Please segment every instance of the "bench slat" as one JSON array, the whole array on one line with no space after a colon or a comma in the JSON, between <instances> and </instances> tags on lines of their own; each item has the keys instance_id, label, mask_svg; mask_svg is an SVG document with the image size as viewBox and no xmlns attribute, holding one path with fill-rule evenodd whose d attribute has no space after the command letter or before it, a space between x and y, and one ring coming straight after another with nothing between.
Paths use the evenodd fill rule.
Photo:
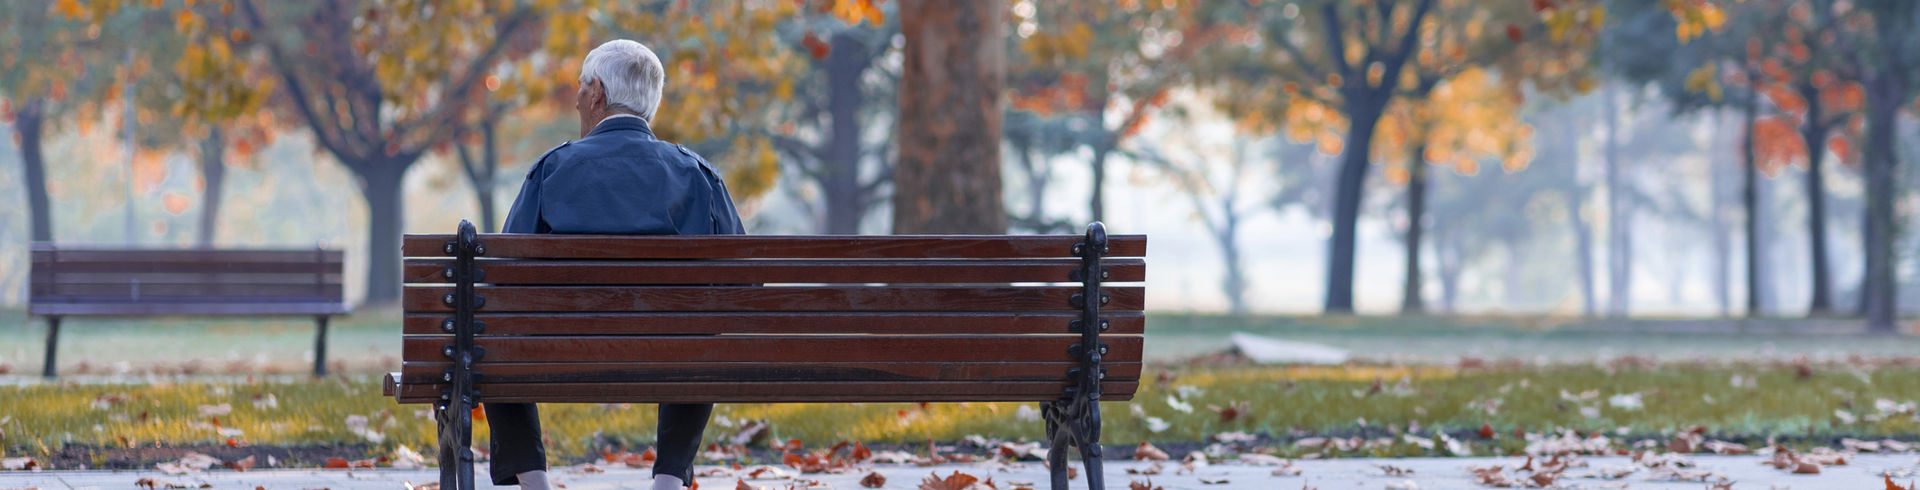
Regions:
<instances>
[{"instance_id":1,"label":"bench slat","mask_svg":"<svg viewBox=\"0 0 1920 490\"><path fill-rule=\"evenodd\" d=\"M542 286L481 286L475 292L487 300L480 312L587 311L1034 311L1075 311L1068 299L1081 289L1074 287L759 287ZM406 311L451 311L442 298L453 291L453 287L407 287L402 297ZM1102 309L1141 310L1144 302L1143 287L1106 288L1112 301Z\"/></svg>"},{"instance_id":2,"label":"bench slat","mask_svg":"<svg viewBox=\"0 0 1920 490\"><path fill-rule=\"evenodd\" d=\"M477 261L477 267L485 272L485 282L495 284L700 284L729 283L971 283L1070 282L1069 271L1080 268L1079 259L1005 260L904 260L842 261L811 260L607 261L519 259ZM415 259L405 260L405 281L409 283L448 283L443 271L455 264L453 259ZM1107 282L1137 282L1145 280L1145 260L1136 258L1102 261L1111 274Z\"/></svg>"},{"instance_id":3,"label":"bench slat","mask_svg":"<svg viewBox=\"0 0 1920 490\"><path fill-rule=\"evenodd\" d=\"M482 382L489 384L647 381L654 382L704 382L881 381L1058 381L1066 379L1067 372L1080 364L1071 362L847 362L830 361L799 364L783 362L718 362L684 363L651 362L631 363L536 363L482 364ZM443 372L451 367L450 363L406 362L403 368L403 382L409 384L432 384L441 382ZM1134 380L1140 376L1141 364L1137 362L1104 363L1110 381Z\"/></svg>"},{"instance_id":4,"label":"bench slat","mask_svg":"<svg viewBox=\"0 0 1920 490\"><path fill-rule=\"evenodd\" d=\"M79 248L64 246L48 248L46 242L37 242L31 255L34 263L168 263L186 262L236 264L259 263L343 263L344 251L311 249L299 250L198 249L119 249L99 247Z\"/></svg>"},{"instance_id":5,"label":"bench slat","mask_svg":"<svg viewBox=\"0 0 1920 490\"><path fill-rule=\"evenodd\" d=\"M642 383L477 384L483 401L495 403L528 402L555 403L809 403L1017 401L1052 401L1060 398L1067 383L1063 382L804 382L782 383ZM396 387L396 399L401 403L427 403L436 400L443 385L416 385L402 384ZM1137 388L1138 382L1111 382L1102 384L1102 401L1129 401Z\"/></svg>"},{"instance_id":6,"label":"bench slat","mask_svg":"<svg viewBox=\"0 0 1920 490\"><path fill-rule=\"evenodd\" d=\"M36 315L288 315L344 315L348 310L343 302L288 302L280 303L260 302L238 303L87 303L68 304L58 303L42 303L36 299L30 305L30 313Z\"/></svg>"},{"instance_id":7,"label":"bench slat","mask_svg":"<svg viewBox=\"0 0 1920 490\"><path fill-rule=\"evenodd\" d=\"M872 312L746 312L742 313L683 312L679 313L508 313L478 314L475 318L486 326L480 336L541 335L598 335L859 333L866 334L1002 334L1065 333L1070 322L1079 318L1079 312L999 313L950 312L912 312L908 313ZM411 335L442 335L441 323L452 317L450 313L409 313L404 319L404 333ZM1144 332L1145 316L1136 312L1102 312L1110 321L1110 329L1103 334L1139 334Z\"/></svg>"},{"instance_id":8,"label":"bench slat","mask_svg":"<svg viewBox=\"0 0 1920 490\"><path fill-rule=\"evenodd\" d=\"M50 276L35 282L53 284L120 284L136 282L142 284L244 284L289 285L343 284L344 273L302 273L208 272L204 271L186 272L72 272L64 271L52 272Z\"/></svg>"},{"instance_id":9,"label":"bench slat","mask_svg":"<svg viewBox=\"0 0 1920 490\"><path fill-rule=\"evenodd\" d=\"M66 272L117 274L130 274L215 273L240 274L340 274L344 266L337 262L281 262L273 263L170 261L142 262L116 261L112 262L57 262L53 263L37 262L32 265L38 269Z\"/></svg>"},{"instance_id":10,"label":"bench slat","mask_svg":"<svg viewBox=\"0 0 1920 490\"><path fill-rule=\"evenodd\" d=\"M1072 257L1071 246L1085 239L1076 235L985 236L951 235L833 236L760 236L750 235L646 236L498 234L480 234L477 241L485 246L487 257L623 259L752 258L880 259L897 258L1021 258ZM444 247L454 236L445 234L405 235L403 253L408 257L447 257ZM1144 257L1146 249L1146 235L1115 235L1109 237L1109 257Z\"/></svg>"},{"instance_id":11,"label":"bench slat","mask_svg":"<svg viewBox=\"0 0 1920 490\"><path fill-rule=\"evenodd\" d=\"M603 362L815 362L827 357L840 362L970 362L990 355L996 361L1071 362L1067 347L1080 339L1073 335L965 336L745 335L737 336L602 336L490 337L476 339L474 343L487 351L480 361L482 372L489 363L594 361ZM410 336L403 339L403 360L445 360L441 349L450 343L447 338ZM1104 358L1113 362L1139 362L1143 337L1131 335L1101 336L1111 349Z\"/></svg>"},{"instance_id":12,"label":"bench slat","mask_svg":"<svg viewBox=\"0 0 1920 490\"><path fill-rule=\"evenodd\" d=\"M305 298L309 301L324 299L335 299L343 297L343 286L339 284L186 284L164 283L55 283L36 286L33 290L35 297L58 301L62 298L105 298L109 301L124 301L130 298L197 298L219 302L227 298L244 299L267 297Z\"/></svg>"}]
</instances>

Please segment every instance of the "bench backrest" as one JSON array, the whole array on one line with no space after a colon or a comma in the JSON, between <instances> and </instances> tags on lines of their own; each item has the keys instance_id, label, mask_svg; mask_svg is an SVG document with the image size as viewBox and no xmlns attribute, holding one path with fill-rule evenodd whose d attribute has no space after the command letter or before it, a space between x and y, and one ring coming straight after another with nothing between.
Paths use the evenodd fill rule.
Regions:
<instances>
[{"instance_id":1,"label":"bench backrest","mask_svg":"<svg viewBox=\"0 0 1920 490\"><path fill-rule=\"evenodd\" d=\"M344 314L343 271L344 254L338 250L312 249L276 250L169 249L132 249L58 246L48 243L34 243L31 253L30 312L41 315L262 314Z\"/></svg>"},{"instance_id":2,"label":"bench backrest","mask_svg":"<svg viewBox=\"0 0 1920 490\"><path fill-rule=\"evenodd\" d=\"M827 402L934 401L1046 401L1059 399L1082 361L1079 353L1083 259L1075 256L1081 236L637 236L477 234L474 306L477 388L485 402ZM448 387L456 297L455 235L407 235L404 244L404 365L394 394L401 402L430 402ZM1108 322L1098 341L1105 344L1103 399L1129 400L1139 378L1144 324L1145 236L1113 236L1099 265L1105 273L1098 315Z\"/></svg>"}]
</instances>

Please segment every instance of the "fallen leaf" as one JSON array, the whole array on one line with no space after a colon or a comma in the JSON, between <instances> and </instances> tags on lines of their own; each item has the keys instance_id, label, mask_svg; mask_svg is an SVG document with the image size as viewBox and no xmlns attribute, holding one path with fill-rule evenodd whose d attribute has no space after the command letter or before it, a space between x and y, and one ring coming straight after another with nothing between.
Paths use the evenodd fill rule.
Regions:
<instances>
[{"instance_id":1,"label":"fallen leaf","mask_svg":"<svg viewBox=\"0 0 1920 490\"><path fill-rule=\"evenodd\" d=\"M951 475L943 479L934 474L930 474L919 486L918 490L969 490L979 479L973 476L956 471Z\"/></svg>"},{"instance_id":2,"label":"fallen leaf","mask_svg":"<svg viewBox=\"0 0 1920 490\"><path fill-rule=\"evenodd\" d=\"M1299 476L1302 474L1302 470L1294 466L1289 463L1274 470L1271 474L1273 476Z\"/></svg>"},{"instance_id":3,"label":"fallen leaf","mask_svg":"<svg viewBox=\"0 0 1920 490\"><path fill-rule=\"evenodd\" d=\"M1810 462L1800 462L1793 469L1792 473L1797 474L1821 474L1821 467L1819 464Z\"/></svg>"},{"instance_id":4,"label":"fallen leaf","mask_svg":"<svg viewBox=\"0 0 1920 490\"><path fill-rule=\"evenodd\" d=\"M350 469L350 463L345 459L335 457L337 458L328 458L323 468L328 469Z\"/></svg>"},{"instance_id":5,"label":"fallen leaf","mask_svg":"<svg viewBox=\"0 0 1920 490\"><path fill-rule=\"evenodd\" d=\"M231 469L241 472L247 471L255 466L255 456L248 456L248 457L235 461L227 463L227 466Z\"/></svg>"},{"instance_id":6,"label":"fallen leaf","mask_svg":"<svg viewBox=\"0 0 1920 490\"><path fill-rule=\"evenodd\" d=\"M1529 477L1535 486L1542 487L1551 487L1558 475L1554 473L1535 473Z\"/></svg>"},{"instance_id":7,"label":"fallen leaf","mask_svg":"<svg viewBox=\"0 0 1920 490\"><path fill-rule=\"evenodd\" d=\"M887 480L886 477L876 472L871 472L860 480L860 485L867 488L880 488L884 486Z\"/></svg>"},{"instance_id":8,"label":"fallen leaf","mask_svg":"<svg viewBox=\"0 0 1920 490\"><path fill-rule=\"evenodd\" d=\"M12 458L0 458L0 469L7 470L34 470L39 468L38 462L30 457L16 457Z\"/></svg>"},{"instance_id":9,"label":"fallen leaf","mask_svg":"<svg viewBox=\"0 0 1920 490\"><path fill-rule=\"evenodd\" d=\"M1490 439L1495 437L1496 433L1490 425L1489 423L1483 423L1483 425L1478 432L1479 437L1486 439Z\"/></svg>"},{"instance_id":10,"label":"fallen leaf","mask_svg":"<svg viewBox=\"0 0 1920 490\"><path fill-rule=\"evenodd\" d=\"M1130 481L1129 490L1164 490L1163 487L1154 486L1149 478L1145 483L1138 481Z\"/></svg>"},{"instance_id":11,"label":"fallen leaf","mask_svg":"<svg viewBox=\"0 0 1920 490\"><path fill-rule=\"evenodd\" d=\"M1915 490L1910 481L1909 486L1903 487L1895 483L1890 476L1883 476L1885 484L1884 490Z\"/></svg>"},{"instance_id":12,"label":"fallen leaf","mask_svg":"<svg viewBox=\"0 0 1920 490\"><path fill-rule=\"evenodd\" d=\"M1147 460L1163 461L1170 459L1170 455L1147 442L1141 442L1134 454L1134 459L1142 461Z\"/></svg>"}]
</instances>

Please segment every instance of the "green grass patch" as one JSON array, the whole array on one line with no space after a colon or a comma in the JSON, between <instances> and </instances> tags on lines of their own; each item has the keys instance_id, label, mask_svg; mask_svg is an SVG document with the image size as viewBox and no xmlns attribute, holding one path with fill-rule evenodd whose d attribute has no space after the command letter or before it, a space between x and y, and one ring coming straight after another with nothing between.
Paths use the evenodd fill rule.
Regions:
<instances>
[{"instance_id":1,"label":"green grass patch","mask_svg":"<svg viewBox=\"0 0 1920 490\"><path fill-rule=\"evenodd\" d=\"M1911 403L1920 398L1920 368L1909 366L1816 365L1806 377L1789 365L1595 365L1469 369L1443 366L1233 367L1153 367L1133 401L1105 403L1104 443L1196 444L1222 432L1239 431L1264 435L1260 442L1288 448L1286 441L1308 436L1388 436L1414 426L1466 435L1486 423L1502 434L1566 429L1652 436L1702 425L1721 437L1804 440L1909 436L1920 431ZM422 405L400 405L380 396L375 377L364 376L312 381L285 381L0 386L0 448L9 456L44 456L70 443L99 447L140 447L235 443L251 445L333 445L367 443L386 450L402 444L419 450L433 443L433 425ZM901 444L959 440L971 435L1010 439L1041 438L1042 424L1024 416L1026 403L962 403L958 404L836 404L720 405L707 436L717 442L745 420L767 420L776 438L800 438L811 445L843 440ZM614 440L643 445L652 439L654 415L651 405L543 405L543 422L555 458L577 460L591 455L596 441ZM365 416L377 442L348 426L349 416ZM1248 409L1231 419L1208 407L1230 408L1240 402ZM1379 455L1425 454L1408 444ZM226 414L204 415L201 407L231 406ZM485 438L485 424L479 424L478 441Z\"/></svg>"}]
</instances>

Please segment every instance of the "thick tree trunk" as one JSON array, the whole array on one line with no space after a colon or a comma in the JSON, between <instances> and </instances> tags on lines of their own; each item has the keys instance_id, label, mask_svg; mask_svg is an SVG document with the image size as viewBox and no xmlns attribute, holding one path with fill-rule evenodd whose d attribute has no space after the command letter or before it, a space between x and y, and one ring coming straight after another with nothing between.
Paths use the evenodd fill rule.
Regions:
<instances>
[{"instance_id":1,"label":"thick tree trunk","mask_svg":"<svg viewBox=\"0 0 1920 490\"><path fill-rule=\"evenodd\" d=\"M30 99L21 104L16 111L12 126L19 141L27 195L27 203L31 218L31 240L37 242L52 242L53 238L50 203L47 187L47 176L42 149L42 138L44 130L45 101L41 99Z\"/></svg>"},{"instance_id":2,"label":"thick tree trunk","mask_svg":"<svg viewBox=\"0 0 1920 490\"><path fill-rule=\"evenodd\" d=\"M1001 195L1000 156L1002 101L1005 73L1004 37L1006 8L1004 0L953 2L937 0L900 0L898 7L904 39L904 57L899 93L898 156L895 178L893 233L967 233L996 234L1006 232L1006 215Z\"/></svg>"},{"instance_id":3,"label":"thick tree trunk","mask_svg":"<svg viewBox=\"0 0 1920 490\"><path fill-rule=\"evenodd\" d=\"M1630 208L1631 204L1624 199L1625 173L1618 155L1619 137L1618 109L1616 101L1617 91L1609 86L1602 95L1606 136L1603 149L1604 164L1606 169L1608 221L1608 232L1609 316L1625 316L1629 314L1632 281Z\"/></svg>"},{"instance_id":4,"label":"thick tree trunk","mask_svg":"<svg viewBox=\"0 0 1920 490\"><path fill-rule=\"evenodd\" d=\"M827 105L831 129L825 153L826 159L821 163L822 187L826 208L825 232L829 234L856 234L866 211L866 198L863 194L859 180L861 150L860 137L864 127L859 112L864 103L859 83L867 62L858 41L850 34L843 32L832 36L830 53L826 62L828 93Z\"/></svg>"},{"instance_id":5,"label":"thick tree trunk","mask_svg":"<svg viewBox=\"0 0 1920 490\"><path fill-rule=\"evenodd\" d=\"M404 195L402 191L404 174L411 162L379 161L347 166L366 170L356 173L359 178L359 186L369 211L367 288L364 306L383 307L398 305L401 281L400 268L401 238L403 229Z\"/></svg>"},{"instance_id":6,"label":"thick tree trunk","mask_svg":"<svg viewBox=\"0 0 1920 490\"><path fill-rule=\"evenodd\" d=\"M196 242L199 247L211 248L216 237L219 212L221 206L225 168L224 161L225 142L222 130L217 127L210 129L206 138L200 142L200 166L203 188L203 196Z\"/></svg>"},{"instance_id":7,"label":"thick tree trunk","mask_svg":"<svg viewBox=\"0 0 1920 490\"><path fill-rule=\"evenodd\" d=\"M1897 301L1896 258L1893 249L1895 234L1894 201L1897 197L1895 139L1897 112L1903 104L1899 78L1890 71L1867 81L1867 142L1864 155L1866 188L1865 273L1863 289L1863 301L1869 330L1880 333L1896 332Z\"/></svg>"},{"instance_id":8,"label":"thick tree trunk","mask_svg":"<svg viewBox=\"0 0 1920 490\"><path fill-rule=\"evenodd\" d=\"M1409 175L1407 212L1408 226L1405 243L1404 260L1405 268L1401 314L1417 314L1426 311L1421 292L1423 281L1421 266L1421 250L1427 186L1427 166L1423 158L1427 146L1423 143L1415 146L1409 164Z\"/></svg>"},{"instance_id":9,"label":"thick tree trunk","mask_svg":"<svg viewBox=\"0 0 1920 490\"><path fill-rule=\"evenodd\" d=\"M1329 239L1326 290L1324 312L1328 314L1352 314L1354 310L1354 282L1357 220L1363 197L1365 178L1370 166L1370 153L1371 139L1389 94L1378 93L1368 97L1357 97L1350 95L1346 104L1350 122L1337 181L1333 220L1333 233Z\"/></svg>"},{"instance_id":10,"label":"thick tree trunk","mask_svg":"<svg viewBox=\"0 0 1920 490\"><path fill-rule=\"evenodd\" d=\"M1808 220L1811 256L1810 260L1812 277L1809 316L1818 316L1830 313L1833 307L1832 302L1827 248L1825 198L1822 169L1829 127L1826 123L1819 95L1819 90L1810 83L1801 83L1798 88L1807 105L1806 120L1802 127L1802 134L1808 153L1808 170L1805 181L1808 204Z\"/></svg>"},{"instance_id":11,"label":"thick tree trunk","mask_svg":"<svg viewBox=\"0 0 1920 490\"><path fill-rule=\"evenodd\" d=\"M1747 311L1746 316L1755 317L1763 313L1762 305L1763 279L1761 275L1763 256L1760 237L1760 213L1756 154L1757 148L1754 133L1754 127L1757 117L1757 95L1750 91L1743 105L1742 202L1745 213Z\"/></svg>"}]
</instances>

